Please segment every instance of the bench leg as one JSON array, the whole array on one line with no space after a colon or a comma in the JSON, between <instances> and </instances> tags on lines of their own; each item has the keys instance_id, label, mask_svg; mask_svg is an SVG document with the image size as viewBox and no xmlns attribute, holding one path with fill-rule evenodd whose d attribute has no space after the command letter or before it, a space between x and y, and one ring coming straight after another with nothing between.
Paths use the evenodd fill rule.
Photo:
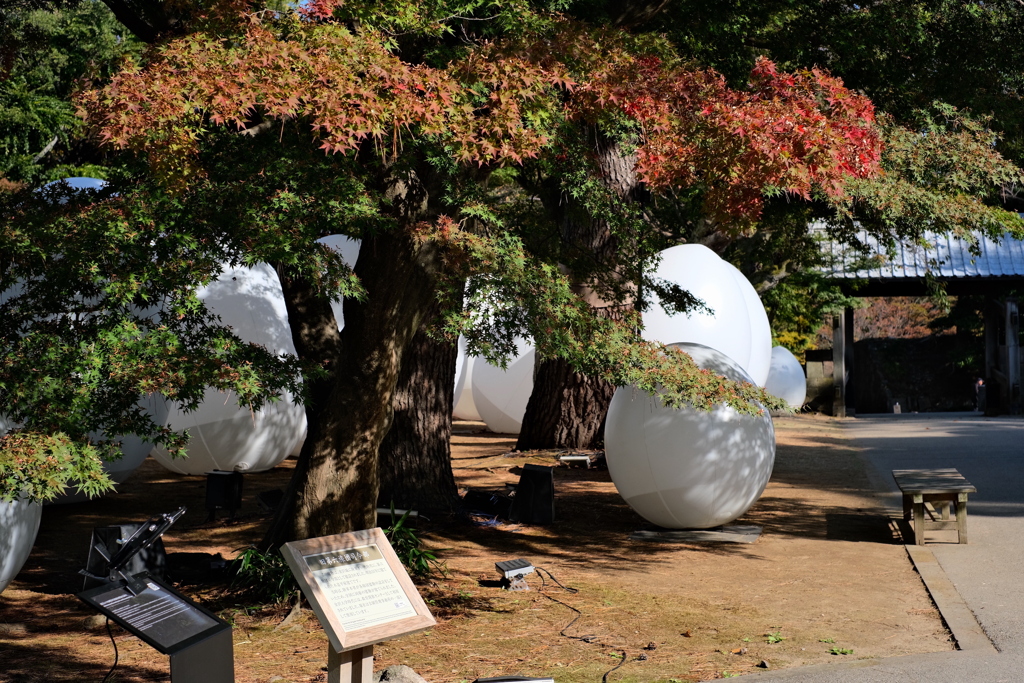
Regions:
<instances>
[{"instance_id":1,"label":"bench leg","mask_svg":"<svg viewBox=\"0 0 1024 683\"><path fill-rule=\"evenodd\" d=\"M924 545L924 503L922 494L913 494L913 511L914 541L916 545Z\"/></svg>"},{"instance_id":2,"label":"bench leg","mask_svg":"<svg viewBox=\"0 0 1024 683\"><path fill-rule=\"evenodd\" d=\"M968 544L967 529L967 493L958 493L955 505L959 544Z\"/></svg>"},{"instance_id":3,"label":"bench leg","mask_svg":"<svg viewBox=\"0 0 1024 683\"><path fill-rule=\"evenodd\" d=\"M902 494L903 512L903 519L908 521L912 519L912 501L911 496L907 494Z\"/></svg>"}]
</instances>

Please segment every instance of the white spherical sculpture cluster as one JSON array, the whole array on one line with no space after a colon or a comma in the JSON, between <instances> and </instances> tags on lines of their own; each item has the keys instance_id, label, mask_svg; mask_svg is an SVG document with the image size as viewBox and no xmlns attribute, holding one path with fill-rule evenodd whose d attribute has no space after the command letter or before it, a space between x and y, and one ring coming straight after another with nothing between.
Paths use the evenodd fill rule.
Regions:
<instances>
[{"instance_id":1,"label":"white spherical sculpture cluster","mask_svg":"<svg viewBox=\"0 0 1024 683\"><path fill-rule=\"evenodd\" d=\"M41 519L42 505L24 500L18 500L8 503L0 502L0 593L4 590L20 571L29 556L37 534Z\"/></svg>"},{"instance_id":2,"label":"white spherical sculpture cluster","mask_svg":"<svg viewBox=\"0 0 1024 683\"><path fill-rule=\"evenodd\" d=\"M535 352L524 339L516 338L517 355L509 362L506 371L479 358L472 365L471 387L474 406L490 431L497 433L518 434L522 426L522 422L533 387Z\"/></svg>"},{"instance_id":3,"label":"white spherical sculpture cluster","mask_svg":"<svg viewBox=\"0 0 1024 683\"><path fill-rule=\"evenodd\" d=\"M785 347L777 346L772 349L770 369L765 389L769 393L785 401L792 409L799 409L803 404L806 398L806 378L802 367L796 357Z\"/></svg>"},{"instance_id":4,"label":"white spherical sculpture cluster","mask_svg":"<svg viewBox=\"0 0 1024 683\"><path fill-rule=\"evenodd\" d=\"M655 273L656 277L678 285L705 303L714 313L668 314L657 300L643 315L643 338L663 343L690 342L717 349L737 362L756 385L763 386L768 376L771 354L771 331L767 316L756 291L739 270L702 245L689 244L672 247L662 252L662 259Z\"/></svg>"},{"instance_id":5,"label":"white spherical sculpture cluster","mask_svg":"<svg viewBox=\"0 0 1024 683\"><path fill-rule=\"evenodd\" d=\"M208 388L198 410L187 413L171 401L167 408L166 425L178 431L187 429L192 437L186 459L175 459L163 448L153 448L152 455L161 465L176 473L197 475L214 470L259 472L273 468L294 451L304 436L306 425L304 407L293 402L289 393L253 413L238 405L235 395ZM274 270L268 264L259 264L251 268L240 267L226 270L219 278L197 292L210 311L214 313L244 341L260 344L276 354L295 354L280 282Z\"/></svg>"},{"instance_id":6,"label":"white spherical sculpture cluster","mask_svg":"<svg viewBox=\"0 0 1024 683\"><path fill-rule=\"evenodd\" d=\"M615 393L607 417L605 436L606 457L610 474L620 494L638 514L654 524L668 528L708 528L721 525L740 517L760 497L770 477L775 457L774 428L767 411L755 416L743 414L722 404L708 413L689 407L675 409L664 407L658 397L629 387L621 387ZM672 344L690 355L699 366L736 381L752 381L739 365L723 353L699 344Z\"/></svg>"}]
</instances>

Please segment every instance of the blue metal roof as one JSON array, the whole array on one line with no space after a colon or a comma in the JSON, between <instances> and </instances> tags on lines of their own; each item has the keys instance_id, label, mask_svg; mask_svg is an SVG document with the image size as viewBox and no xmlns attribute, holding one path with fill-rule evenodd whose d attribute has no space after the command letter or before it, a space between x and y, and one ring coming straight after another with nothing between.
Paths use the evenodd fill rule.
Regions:
<instances>
[{"instance_id":1,"label":"blue metal roof","mask_svg":"<svg viewBox=\"0 0 1024 683\"><path fill-rule=\"evenodd\" d=\"M897 243L894 254L890 255L882 244L862 230L857 236L869 249L867 256L871 262L867 264L863 263L864 255L836 242L825 241L822 248L834 257L831 264L824 266L825 272L837 279L857 279L880 280L919 279L928 275L947 280L981 278L1024 277L1024 241L1006 236L997 241L982 235L975 235L977 242L976 253L972 253L972 246L968 240L949 235L925 233L920 244Z\"/></svg>"}]
</instances>

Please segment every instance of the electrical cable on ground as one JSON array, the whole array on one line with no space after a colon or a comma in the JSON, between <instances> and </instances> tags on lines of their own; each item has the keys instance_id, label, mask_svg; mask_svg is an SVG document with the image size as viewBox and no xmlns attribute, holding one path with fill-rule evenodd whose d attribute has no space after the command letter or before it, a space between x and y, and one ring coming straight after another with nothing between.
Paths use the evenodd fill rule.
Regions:
<instances>
[{"instance_id":1,"label":"electrical cable on ground","mask_svg":"<svg viewBox=\"0 0 1024 683\"><path fill-rule=\"evenodd\" d=\"M537 591L546 598L567 608L577 614L558 634L562 636L587 643L593 643L597 641L597 636L593 635L579 636L570 635L566 633L583 615L580 610L564 602L545 593L544 589L548 587L543 574L547 574L551 581L563 590L571 594L578 594L578 589L567 587L557 580L551 572L545 568L535 565L537 572L541 579L541 586ZM627 660L627 654L626 650L621 650L621 660L616 666L604 673L602 677L602 683L607 683L607 679L610 674L625 664Z\"/></svg>"},{"instance_id":2,"label":"electrical cable on ground","mask_svg":"<svg viewBox=\"0 0 1024 683\"><path fill-rule=\"evenodd\" d=\"M118 664L119 656L117 645L111 630L110 622L110 618L106 617L106 628L109 636L114 648L115 655L115 659L113 664L101 683L107 683L116 668Z\"/></svg>"},{"instance_id":3,"label":"electrical cable on ground","mask_svg":"<svg viewBox=\"0 0 1024 683\"><path fill-rule=\"evenodd\" d=\"M617 665L605 673L602 677L602 683L607 683L607 677L613 672L625 664L627 660L627 654L625 650L621 650L621 655L622 659Z\"/></svg>"}]
</instances>

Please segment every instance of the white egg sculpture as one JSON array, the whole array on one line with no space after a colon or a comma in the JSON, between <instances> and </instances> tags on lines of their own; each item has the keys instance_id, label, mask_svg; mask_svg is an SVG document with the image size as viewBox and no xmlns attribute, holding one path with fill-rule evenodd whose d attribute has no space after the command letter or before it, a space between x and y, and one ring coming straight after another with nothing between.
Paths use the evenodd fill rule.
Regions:
<instances>
[{"instance_id":1,"label":"white egg sculpture","mask_svg":"<svg viewBox=\"0 0 1024 683\"><path fill-rule=\"evenodd\" d=\"M326 245L340 254L344 263L353 268L358 257L361 244L361 240L342 235L331 235L317 240L317 241ZM344 326L344 318L342 301L332 301L331 306L340 331Z\"/></svg>"},{"instance_id":2,"label":"white egg sculpture","mask_svg":"<svg viewBox=\"0 0 1024 683\"><path fill-rule=\"evenodd\" d=\"M458 341L458 355L456 361L456 372L453 405L453 416L458 419L474 421L480 421L482 418L476 407L473 396L472 385L474 364L481 360L466 353L466 341L464 337L460 337Z\"/></svg>"},{"instance_id":3,"label":"white egg sculpture","mask_svg":"<svg viewBox=\"0 0 1024 683\"><path fill-rule=\"evenodd\" d=\"M191 436L187 458L175 459L163 448L153 448L152 456L167 469L182 474L198 475L214 470L259 472L273 468L294 451L305 433L306 423L304 407L293 402L289 393L255 412L239 406L235 395L208 388L204 398L197 410L186 414L176 403L169 402L166 424L177 431L188 430ZM226 270L219 278L197 292L198 298L244 341L261 344L276 354L295 354L280 282L274 270L268 264L259 264L251 268L242 267Z\"/></svg>"},{"instance_id":4,"label":"white egg sculpture","mask_svg":"<svg viewBox=\"0 0 1024 683\"><path fill-rule=\"evenodd\" d=\"M84 190L99 191L106 187L107 181L90 177L70 177L47 183L41 187L46 188L61 184L65 184L76 191ZM61 200L62 205L67 200Z\"/></svg>"},{"instance_id":5,"label":"white egg sculpture","mask_svg":"<svg viewBox=\"0 0 1024 683\"><path fill-rule=\"evenodd\" d=\"M116 484L124 483L142 464L154 448L152 443L147 442L136 436L121 437L121 458L115 461L102 463L104 470ZM142 398L139 403L151 417L155 424L162 425L166 423L168 403L163 397L155 394ZM90 498L83 492L79 492L73 481L63 494L46 503L48 505L84 502ZM90 435L94 439L104 438L102 432L97 432Z\"/></svg>"},{"instance_id":6,"label":"white egg sculpture","mask_svg":"<svg viewBox=\"0 0 1024 683\"><path fill-rule=\"evenodd\" d=\"M103 463L103 468L112 480L117 484L124 483L142 464L153 449L153 445L135 436L124 437L121 444L122 457L115 461ZM48 505L55 505L77 503L91 500L84 492L80 492L72 482L65 491L65 493L46 503Z\"/></svg>"},{"instance_id":7,"label":"white egg sculpture","mask_svg":"<svg viewBox=\"0 0 1024 683\"><path fill-rule=\"evenodd\" d=\"M39 528L43 505L25 500L17 500L9 503L0 502L0 593L4 590L21 570L31 551Z\"/></svg>"},{"instance_id":8,"label":"white egg sculpture","mask_svg":"<svg viewBox=\"0 0 1024 683\"><path fill-rule=\"evenodd\" d=\"M489 430L496 433L518 434L521 429L522 422L533 387L535 351L524 339L516 339L517 355L509 362L506 371L479 358L475 359L472 368L472 394L476 409Z\"/></svg>"},{"instance_id":9,"label":"white egg sculpture","mask_svg":"<svg viewBox=\"0 0 1024 683\"><path fill-rule=\"evenodd\" d=\"M783 400L793 409L799 409L803 404L806 398L806 379L803 368L796 357L787 349L781 346L777 346L772 349L772 355L770 369L767 381L764 388L769 393Z\"/></svg>"},{"instance_id":10,"label":"white egg sculpture","mask_svg":"<svg viewBox=\"0 0 1024 683\"><path fill-rule=\"evenodd\" d=\"M668 314L657 299L643 314L643 339L664 343L691 342L717 349L737 362L758 386L762 386L767 379L771 350L771 334L766 313L754 288L736 268L702 245L688 244L669 248L661 253L662 258L654 274L658 278L676 284L702 301L712 310L712 314L700 312Z\"/></svg>"},{"instance_id":11,"label":"white egg sculpture","mask_svg":"<svg viewBox=\"0 0 1024 683\"><path fill-rule=\"evenodd\" d=\"M775 447L773 423L766 410L760 415L746 415L722 404L707 413L685 405L677 410L663 406L659 398L631 387L620 387L613 397L607 417L605 433L606 457L610 475L620 494L636 512L650 522L664 528L699 529L715 527L732 521L744 514L760 496L768 482L774 465ZM683 343L672 345L691 355L698 366L734 380L750 382L750 378L737 363L719 351L699 344Z\"/></svg>"},{"instance_id":12,"label":"white egg sculpture","mask_svg":"<svg viewBox=\"0 0 1024 683\"><path fill-rule=\"evenodd\" d=\"M746 305L746 309L750 322L751 336L750 353L748 363L744 368L757 385L763 387L766 381L770 370L772 354L772 338L770 322L764 307L756 290L740 270L730 263L723 260L723 262L732 273L735 281L742 292Z\"/></svg>"}]
</instances>

